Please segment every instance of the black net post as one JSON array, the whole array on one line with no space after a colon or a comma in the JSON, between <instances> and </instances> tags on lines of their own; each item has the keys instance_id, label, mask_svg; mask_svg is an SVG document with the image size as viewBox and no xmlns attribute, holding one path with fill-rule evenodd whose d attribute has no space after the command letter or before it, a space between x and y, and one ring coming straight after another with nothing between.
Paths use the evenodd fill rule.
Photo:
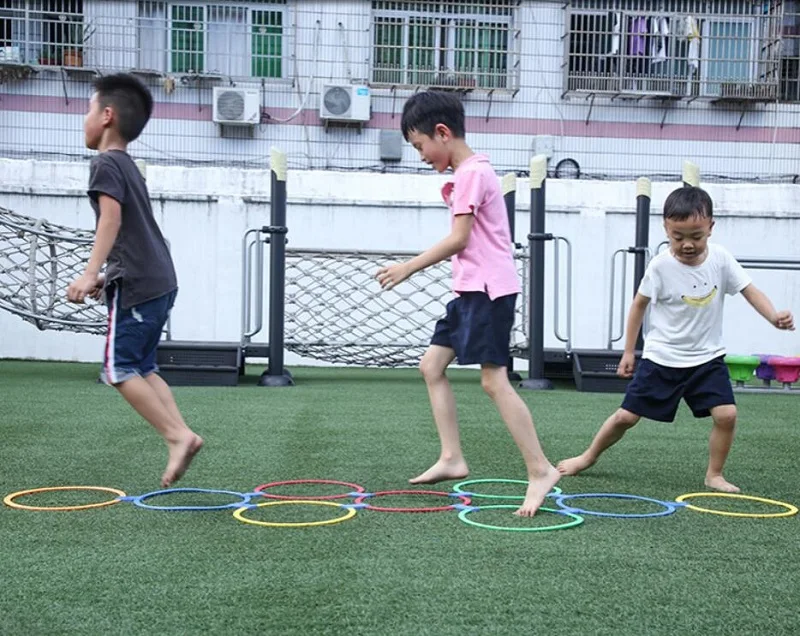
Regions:
<instances>
[{"instance_id":1,"label":"black net post","mask_svg":"<svg viewBox=\"0 0 800 636\"><path fill-rule=\"evenodd\" d=\"M271 209L271 225L262 228L263 233L269 234L270 252L269 362L267 371L262 374L258 382L259 386L281 387L294 385L290 372L284 369L284 330L286 238L287 230L286 223L287 191L286 187L287 171L286 154L274 148L270 152L271 176L271 189L270 193Z\"/></svg>"},{"instance_id":2,"label":"black net post","mask_svg":"<svg viewBox=\"0 0 800 636\"><path fill-rule=\"evenodd\" d=\"M633 292L635 298L647 264L647 255L649 247L649 220L651 204L651 183L649 179L643 177L637 180L635 247L631 250L634 254L634 269ZM643 336L641 328L635 344L636 350L643 350Z\"/></svg>"},{"instance_id":3,"label":"black net post","mask_svg":"<svg viewBox=\"0 0 800 636\"><path fill-rule=\"evenodd\" d=\"M528 236L530 254L529 267L530 292L529 297L529 363L528 378L520 383L520 388L539 390L554 388L552 383L544 377L544 278L545 242L554 238L545 232L545 187L547 164L547 156L538 155L531 160L530 169L530 186L531 190L530 213L530 232Z\"/></svg>"}]
</instances>

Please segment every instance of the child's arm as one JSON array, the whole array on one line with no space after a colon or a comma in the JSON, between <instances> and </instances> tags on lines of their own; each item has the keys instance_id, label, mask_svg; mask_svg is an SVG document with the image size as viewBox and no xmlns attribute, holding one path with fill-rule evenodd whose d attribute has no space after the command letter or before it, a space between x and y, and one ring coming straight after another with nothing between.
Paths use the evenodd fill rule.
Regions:
<instances>
[{"instance_id":1,"label":"child's arm","mask_svg":"<svg viewBox=\"0 0 800 636\"><path fill-rule=\"evenodd\" d=\"M452 229L449 235L429 249L408 261L381 268L376 276L383 289L391 289L415 273L441 261L463 250L467 245L474 222L474 216L470 214L457 214L454 218Z\"/></svg>"},{"instance_id":2,"label":"child's arm","mask_svg":"<svg viewBox=\"0 0 800 636\"><path fill-rule=\"evenodd\" d=\"M645 312L650 301L650 298L640 293L637 293L631 305L628 316L626 327L625 349L617 370L619 376L627 378L633 375L635 364L635 347L638 336L643 323Z\"/></svg>"},{"instance_id":3,"label":"child's arm","mask_svg":"<svg viewBox=\"0 0 800 636\"><path fill-rule=\"evenodd\" d=\"M76 303L83 303L86 296L91 294L102 282L100 274L100 269L106 261L117 237L121 224L121 206L117 200L107 195L99 194L98 201L100 212L95 235L95 239L90 258L84 273L69 285L67 291L68 301Z\"/></svg>"},{"instance_id":4,"label":"child's arm","mask_svg":"<svg viewBox=\"0 0 800 636\"><path fill-rule=\"evenodd\" d=\"M794 330L794 326L792 313L788 310L776 311L770 299L759 289L754 284L750 284L741 291L741 293L754 309L775 327L784 330Z\"/></svg>"}]
</instances>

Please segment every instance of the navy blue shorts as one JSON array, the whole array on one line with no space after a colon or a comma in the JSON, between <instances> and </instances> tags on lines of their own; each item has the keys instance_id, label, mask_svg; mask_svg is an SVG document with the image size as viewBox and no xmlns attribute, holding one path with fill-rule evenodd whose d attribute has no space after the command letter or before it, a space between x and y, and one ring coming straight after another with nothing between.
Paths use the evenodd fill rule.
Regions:
<instances>
[{"instance_id":1,"label":"navy blue shorts","mask_svg":"<svg viewBox=\"0 0 800 636\"><path fill-rule=\"evenodd\" d=\"M499 297L492 301L486 292L464 292L447 304L445 317L439 320L436 324L431 344L454 349L458 363L463 365L480 364L492 364L498 366L507 366L510 352L510 337L515 315L516 294Z\"/></svg>"},{"instance_id":2,"label":"navy blue shorts","mask_svg":"<svg viewBox=\"0 0 800 636\"><path fill-rule=\"evenodd\" d=\"M622 408L642 417L657 421L670 422L674 420L681 398L683 398L697 419L710 416L710 410L717 406L735 404L728 368L722 356L701 365L687 368L676 368L663 366L646 359L641 360L633 378L628 387L622 404Z\"/></svg>"},{"instance_id":3,"label":"navy blue shorts","mask_svg":"<svg viewBox=\"0 0 800 636\"><path fill-rule=\"evenodd\" d=\"M119 384L135 377L144 377L158 371L156 363L156 351L165 325L176 298L177 290L127 309L120 308L120 286L112 284L106 290L108 310L108 329L105 348L103 369L100 378L103 383L114 385Z\"/></svg>"}]
</instances>

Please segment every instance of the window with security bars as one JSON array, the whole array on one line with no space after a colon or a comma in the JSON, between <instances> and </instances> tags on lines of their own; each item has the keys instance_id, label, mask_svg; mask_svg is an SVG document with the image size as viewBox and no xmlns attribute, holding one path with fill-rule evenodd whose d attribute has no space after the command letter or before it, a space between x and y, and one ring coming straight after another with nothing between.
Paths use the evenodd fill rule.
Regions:
<instances>
[{"instance_id":1,"label":"window with security bars","mask_svg":"<svg viewBox=\"0 0 800 636\"><path fill-rule=\"evenodd\" d=\"M372 80L373 84L496 89L516 89L518 85L518 56L516 49L515 13L519 3L513 0L484 0L480 2L463 2L448 0L437 2L372 0Z\"/></svg>"},{"instance_id":2,"label":"window with security bars","mask_svg":"<svg viewBox=\"0 0 800 636\"><path fill-rule=\"evenodd\" d=\"M800 102L800 2L787 3L784 15L781 43L781 80L779 96L782 101L791 102Z\"/></svg>"},{"instance_id":3,"label":"window with security bars","mask_svg":"<svg viewBox=\"0 0 800 636\"><path fill-rule=\"evenodd\" d=\"M690 0L670 0L655 2L644 0L572 0L566 8L565 67L565 92L648 95L655 96L770 101L778 97L782 63L781 57L783 33L784 4L783 0L767 0L757 3L746 0L723 0L701 3Z\"/></svg>"},{"instance_id":4,"label":"window with security bars","mask_svg":"<svg viewBox=\"0 0 800 636\"><path fill-rule=\"evenodd\" d=\"M213 74L234 77L282 78L284 74L286 0L257 0L245 3L227 3L171 2L140 0L138 4L138 68L144 70L192 74Z\"/></svg>"},{"instance_id":5,"label":"window with security bars","mask_svg":"<svg viewBox=\"0 0 800 636\"><path fill-rule=\"evenodd\" d=\"M85 49L94 29L84 18L84 0L0 0L0 61L15 63L48 66L82 66Z\"/></svg>"}]
</instances>

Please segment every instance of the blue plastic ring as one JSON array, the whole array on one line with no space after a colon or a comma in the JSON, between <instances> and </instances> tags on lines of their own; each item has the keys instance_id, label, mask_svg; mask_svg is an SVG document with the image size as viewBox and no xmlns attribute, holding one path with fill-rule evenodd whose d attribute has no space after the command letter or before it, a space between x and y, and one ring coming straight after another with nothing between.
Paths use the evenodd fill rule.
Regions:
<instances>
[{"instance_id":1,"label":"blue plastic ring","mask_svg":"<svg viewBox=\"0 0 800 636\"><path fill-rule=\"evenodd\" d=\"M133 503L140 507L153 510L166 511L200 511L221 510L241 507L245 504L249 504L255 493L243 493L224 490L205 489L197 488L174 488L164 490L156 491L132 498ZM214 506L155 506L144 503L145 500L158 496L180 492L184 492L231 495L241 500L234 503Z\"/></svg>"},{"instance_id":2,"label":"blue plastic ring","mask_svg":"<svg viewBox=\"0 0 800 636\"><path fill-rule=\"evenodd\" d=\"M559 507L566 511L582 515L588 515L604 517L621 518L643 518L667 516L674 513L679 506L676 506L674 502L663 501L641 496L625 494L611 493L585 493L583 494L558 494L553 497ZM570 506L564 504L564 500L575 498L610 498L639 500L648 502L663 506L664 510L656 512L639 514L623 513L610 513L587 510Z\"/></svg>"}]
</instances>

